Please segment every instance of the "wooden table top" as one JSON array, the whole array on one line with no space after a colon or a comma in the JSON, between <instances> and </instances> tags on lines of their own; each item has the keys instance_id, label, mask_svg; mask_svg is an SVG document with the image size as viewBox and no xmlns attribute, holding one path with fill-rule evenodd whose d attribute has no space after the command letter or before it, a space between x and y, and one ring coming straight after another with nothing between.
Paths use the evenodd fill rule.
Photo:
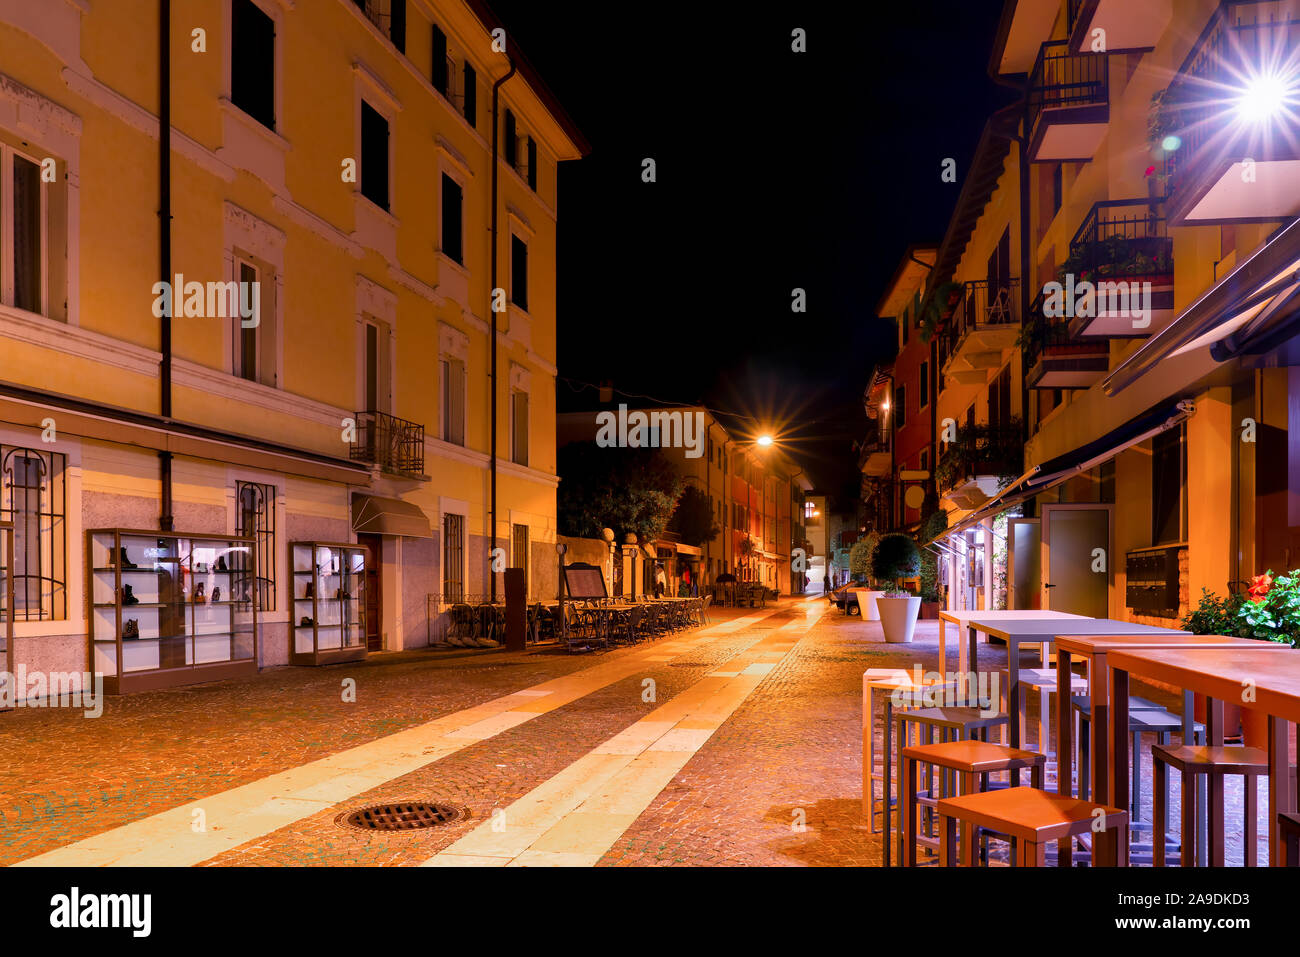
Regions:
<instances>
[{"instance_id":1,"label":"wooden table top","mask_svg":"<svg viewBox=\"0 0 1300 957\"><path fill-rule=\"evenodd\" d=\"M1167 634L1077 635L1061 635L1056 642L1058 652L1064 651L1076 655L1089 655L1123 649L1183 647L1258 647L1260 642L1250 639L1227 636L1179 633L1174 635Z\"/></svg>"},{"instance_id":2,"label":"wooden table top","mask_svg":"<svg viewBox=\"0 0 1300 957\"><path fill-rule=\"evenodd\" d=\"M1110 651L1108 660L1112 671L1121 670L1158 680L1226 702L1240 702L1243 688L1253 684L1255 700L1250 706L1273 716L1292 722L1300 722L1300 655L1287 645L1253 641L1256 647L1139 649Z\"/></svg>"},{"instance_id":3,"label":"wooden table top","mask_svg":"<svg viewBox=\"0 0 1300 957\"><path fill-rule=\"evenodd\" d=\"M1007 641L1013 638L1035 638L1041 640L1049 640L1059 637L1077 635L1138 635L1143 636L1161 634L1186 636L1190 633L1175 629L1162 628L1106 619L1084 618L1063 621L1035 619L1027 620L985 619L976 617L969 620L966 625Z\"/></svg>"},{"instance_id":4,"label":"wooden table top","mask_svg":"<svg viewBox=\"0 0 1300 957\"><path fill-rule=\"evenodd\" d=\"M996 611L958 610L960 611L940 610L940 618L950 623L963 624L973 619L998 620L1012 619L1035 620L1056 620L1089 617L1065 612L1046 610L1008 610Z\"/></svg>"}]
</instances>

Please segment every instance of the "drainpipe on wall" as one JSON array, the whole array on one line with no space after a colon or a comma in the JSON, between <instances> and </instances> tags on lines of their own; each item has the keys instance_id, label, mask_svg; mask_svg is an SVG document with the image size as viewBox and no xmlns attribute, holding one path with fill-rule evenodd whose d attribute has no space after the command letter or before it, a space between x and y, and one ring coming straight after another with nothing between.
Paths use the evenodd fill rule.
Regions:
<instances>
[{"instance_id":1,"label":"drainpipe on wall","mask_svg":"<svg viewBox=\"0 0 1300 957\"><path fill-rule=\"evenodd\" d=\"M170 287L172 279L170 221L171 217L170 30L170 0L159 0L159 154L160 166L159 181L160 279ZM172 316L177 290L172 290L171 307L164 309L160 329L160 416L169 421L172 414ZM160 530L170 531L174 528L172 454L168 451L159 451L160 493Z\"/></svg>"},{"instance_id":2,"label":"drainpipe on wall","mask_svg":"<svg viewBox=\"0 0 1300 957\"><path fill-rule=\"evenodd\" d=\"M493 135L492 139L490 284L489 301L491 317L490 342L490 381L491 385L490 412L490 539L487 570L490 586L490 601L495 601L496 591L495 573L491 570L492 553L497 546L498 406L497 383L498 353L498 314L494 306L494 292L498 287L498 193L500 120L499 115L499 90L517 71L512 57L506 53L510 68L506 74L494 82L492 92Z\"/></svg>"}]
</instances>

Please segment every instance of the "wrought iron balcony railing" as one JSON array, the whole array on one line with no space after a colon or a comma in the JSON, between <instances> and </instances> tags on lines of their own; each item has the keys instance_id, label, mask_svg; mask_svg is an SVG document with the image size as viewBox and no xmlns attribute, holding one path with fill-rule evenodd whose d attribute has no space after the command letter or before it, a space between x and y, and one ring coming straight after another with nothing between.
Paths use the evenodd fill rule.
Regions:
<instances>
[{"instance_id":1,"label":"wrought iron balcony railing","mask_svg":"<svg viewBox=\"0 0 1300 957\"><path fill-rule=\"evenodd\" d=\"M1166 195L1171 197L1188 187L1188 181L1202 165L1214 166L1219 156L1259 158L1273 149L1289 147L1287 159L1295 152L1296 129L1269 132L1267 124L1243 124L1236 113L1240 101L1247 95L1250 78L1266 75L1271 66L1293 64L1300 48L1300 10L1292 0L1224 0L1213 14L1198 41L1153 109L1152 126L1162 134L1173 133L1180 143L1165 155ZM1292 112L1283 110L1279 120L1290 123Z\"/></svg>"},{"instance_id":2,"label":"wrought iron balcony railing","mask_svg":"<svg viewBox=\"0 0 1300 957\"><path fill-rule=\"evenodd\" d=\"M999 476L1020 474L1023 461L1023 438L1020 424L1014 421L1008 424L994 425L974 425L960 428L954 441L948 443L941 455L935 473L936 483L941 491L951 490L965 480L977 476L988 475Z\"/></svg>"},{"instance_id":3,"label":"wrought iron balcony railing","mask_svg":"<svg viewBox=\"0 0 1300 957\"><path fill-rule=\"evenodd\" d=\"M991 286L987 280L966 282L964 293L947 326L948 352L954 352L967 334L988 327L1006 328L1020 325L1019 279L1010 279Z\"/></svg>"},{"instance_id":4,"label":"wrought iron balcony railing","mask_svg":"<svg viewBox=\"0 0 1300 957\"><path fill-rule=\"evenodd\" d=\"M424 473L424 426L379 411L361 411L356 414L357 426L355 439L350 450L352 459L371 463L386 471L412 477L421 477Z\"/></svg>"},{"instance_id":5,"label":"wrought iron balcony railing","mask_svg":"<svg viewBox=\"0 0 1300 957\"><path fill-rule=\"evenodd\" d=\"M1172 240L1168 235L1161 199L1104 200L1094 204L1071 240L1069 255L1058 271L1062 277L1072 272L1076 282L1091 281L1113 277L1167 277L1173 274Z\"/></svg>"},{"instance_id":6,"label":"wrought iron balcony railing","mask_svg":"<svg viewBox=\"0 0 1300 957\"><path fill-rule=\"evenodd\" d=\"M1107 105L1109 101L1107 56L1103 54L1087 54L1071 53L1068 40L1054 40L1042 44L1030 75L1028 98L1028 129L1032 131L1043 111L1049 109Z\"/></svg>"}]
</instances>

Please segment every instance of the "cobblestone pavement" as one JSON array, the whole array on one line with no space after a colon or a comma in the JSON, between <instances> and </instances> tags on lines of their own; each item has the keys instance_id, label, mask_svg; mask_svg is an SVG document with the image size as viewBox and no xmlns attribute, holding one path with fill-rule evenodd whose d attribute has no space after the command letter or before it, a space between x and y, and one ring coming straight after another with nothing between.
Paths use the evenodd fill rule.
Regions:
<instances>
[{"instance_id":1,"label":"cobblestone pavement","mask_svg":"<svg viewBox=\"0 0 1300 957\"><path fill-rule=\"evenodd\" d=\"M85 721L77 711L24 709L0 716L0 863L8 864L532 686L632 652L620 648L603 654L571 656L556 651L449 653L422 651L373 656L364 663L319 669L275 669L250 680L110 699L103 718ZM937 667L937 622L921 622L913 645L886 645L878 626L830 611L802 637L644 809L599 862L601 866L743 865L879 865L881 836L868 833L861 809L861 681L867 667ZM572 701L210 859L208 865L412 865L424 862L693 685L719 665L803 613L799 603L788 602L757 624L714 636ZM453 804L468 812L462 820L442 828L406 833L362 832L335 824L338 815L371 803L425 799ZM1229 862L1240 860L1241 784L1228 786ZM1002 646L981 647L981 664L992 669L1006 664ZM357 679L357 703L344 703L340 691L344 678ZM1146 761L1146 815L1150 815L1150 761ZM723 610L714 621L756 613ZM1261 835L1268 798L1260 786ZM646 678L654 680L654 700L645 700ZM1170 820L1178 821L1176 784Z\"/></svg>"},{"instance_id":2,"label":"cobblestone pavement","mask_svg":"<svg viewBox=\"0 0 1300 957\"><path fill-rule=\"evenodd\" d=\"M250 679L108 698L102 717L87 720L78 709L22 708L0 715L0 864L10 864L187 802L264 777L628 653L624 648L594 655L568 655L556 649L525 653L412 651L371 656L363 662L318 668L276 668ZM715 623L753 613L752 609L714 611ZM356 703L343 701L343 681L356 680Z\"/></svg>"}]
</instances>

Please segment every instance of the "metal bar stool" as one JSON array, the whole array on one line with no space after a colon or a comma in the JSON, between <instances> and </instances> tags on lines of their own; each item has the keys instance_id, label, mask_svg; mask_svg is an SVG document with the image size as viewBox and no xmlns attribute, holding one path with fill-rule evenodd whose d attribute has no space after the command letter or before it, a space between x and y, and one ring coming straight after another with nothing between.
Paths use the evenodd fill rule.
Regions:
<instances>
[{"instance_id":1,"label":"metal bar stool","mask_svg":"<svg viewBox=\"0 0 1300 957\"><path fill-rule=\"evenodd\" d=\"M964 823L960 862L965 866L976 866L978 858L972 836L976 827L1013 838L1018 846L1015 862L1020 866L1045 866L1046 844L1071 840L1077 835L1093 833L1098 853L1094 854L1094 862L1123 866L1128 865L1128 816L1126 812L1087 801L1030 787L1014 787L939 799L940 865L953 866L957 864L957 824ZM1058 854L1058 866L1068 866L1070 857ZM1093 832L1099 819L1102 826L1099 832Z\"/></svg>"},{"instance_id":2,"label":"metal bar stool","mask_svg":"<svg viewBox=\"0 0 1300 957\"><path fill-rule=\"evenodd\" d=\"M900 812L904 848L900 856L901 866L916 867L917 819L921 805L918 800L918 765L943 768L956 774L962 795L988 790L990 773L1009 772L1012 787L1019 786L1021 769L1030 768L1033 787L1042 788L1046 758L1041 754L1000 744L974 740L942 742L903 748L904 771L901 779L903 800Z\"/></svg>"},{"instance_id":3,"label":"metal bar stool","mask_svg":"<svg viewBox=\"0 0 1300 957\"><path fill-rule=\"evenodd\" d=\"M1257 791L1259 776L1268 774L1268 759L1264 749L1235 746L1182 746L1174 748L1156 744L1152 748L1155 782L1154 828L1157 835L1164 834L1167 826L1167 794L1168 768L1173 767L1182 774L1182 825L1180 863L1184 866L1195 866L1197 841L1197 791L1198 777L1241 775L1245 778L1244 823L1244 862L1247 867L1257 866ZM1224 827L1211 802L1206 802L1209 829L1208 848L1210 866L1225 866ZM1153 866L1166 866L1164 840L1155 840Z\"/></svg>"},{"instance_id":4,"label":"metal bar stool","mask_svg":"<svg viewBox=\"0 0 1300 957\"><path fill-rule=\"evenodd\" d=\"M977 737L987 743L989 729L1007 724L1007 717L1001 714L987 715L976 707L923 707L894 713L899 751L897 768L901 808L904 765L903 752L911 743L910 730L916 728L918 745L934 743L937 735L939 741L969 740ZM927 765L923 793L916 798L925 809L927 824L931 823L936 800L933 784L933 769ZM942 793L954 793L955 775L951 770L940 774L940 789ZM892 840L890 806L886 803L884 828L886 843ZM921 842L937 846L937 840L922 836ZM898 840L900 859L903 852L901 826ZM920 741L923 733L926 740Z\"/></svg>"}]
</instances>

